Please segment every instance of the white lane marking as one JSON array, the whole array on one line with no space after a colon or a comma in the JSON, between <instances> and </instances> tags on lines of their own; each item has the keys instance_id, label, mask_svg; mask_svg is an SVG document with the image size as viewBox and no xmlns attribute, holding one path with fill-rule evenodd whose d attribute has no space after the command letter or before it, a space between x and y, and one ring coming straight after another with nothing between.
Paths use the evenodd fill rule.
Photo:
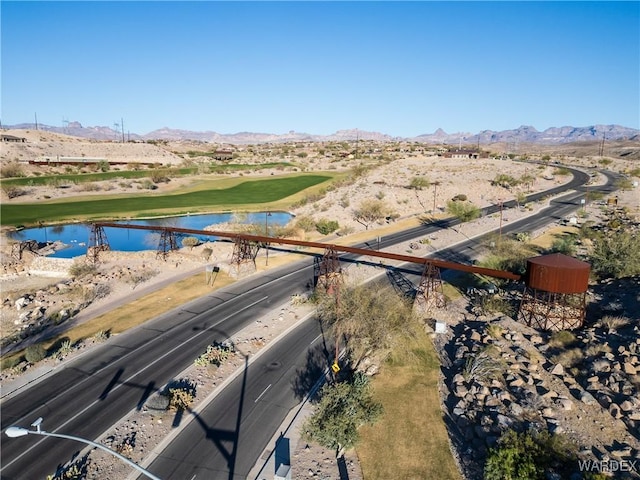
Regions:
<instances>
[{"instance_id":1,"label":"white lane marking","mask_svg":"<svg viewBox=\"0 0 640 480\"><path fill-rule=\"evenodd\" d=\"M173 348L147 365L117 384L109 393L110 394L126 384L135 377L152 366L193 340L206 333L211 329L230 318L246 310L267 299L269 297L266 296L232 314L227 316L178 345ZM94 401L58 427L50 433L55 433L80 416L95 405L102 401L99 399ZM48 437L44 437L11 461L3 465L2 469L6 468L18 460L46 439Z\"/></svg>"},{"instance_id":2,"label":"white lane marking","mask_svg":"<svg viewBox=\"0 0 640 480\"><path fill-rule=\"evenodd\" d=\"M263 391L256 399L254 402L255 403L257 403L260 399L269 389L272 385L273 384L269 384Z\"/></svg>"}]
</instances>

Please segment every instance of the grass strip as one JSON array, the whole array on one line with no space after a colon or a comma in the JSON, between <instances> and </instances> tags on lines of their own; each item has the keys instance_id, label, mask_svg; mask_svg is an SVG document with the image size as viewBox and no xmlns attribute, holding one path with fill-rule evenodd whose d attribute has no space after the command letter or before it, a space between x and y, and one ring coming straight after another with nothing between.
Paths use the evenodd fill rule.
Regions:
<instances>
[{"instance_id":1,"label":"grass strip","mask_svg":"<svg viewBox=\"0 0 640 480\"><path fill-rule=\"evenodd\" d=\"M57 220L87 218L93 219L118 217L123 215L136 216L162 211L193 211L198 208L256 204L259 205L280 200L331 179L329 175L300 174L286 177L249 180L225 189L192 191L184 193L164 195L147 194L132 196L122 196L92 200L56 202L43 202L36 204L0 204L0 221L2 225L24 225L35 224L39 221L50 222Z\"/></svg>"},{"instance_id":2,"label":"grass strip","mask_svg":"<svg viewBox=\"0 0 640 480\"><path fill-rule=\"evenodd\" d=\"M156 167L141 169L137 170L115 170L104 172L77 174L66 174L22 177L8 178L0 179L0 185L5 186L37 186L58 185L68 183L83 183L97 181L102 181L116 179L135 179L151 177L155 174L161 173L171 177L178 176L194 175L199 173L199 167L185 167L181 168L169 167ZM255 171L265 169L283 167L295 167L295 164L287 162L272 162L274 163L256 164L238 164L210 165L208 170L212 173L221 173L242 170Z\"/></svg>"},{"instance_id":3,"label":"grass strip","mask_svg":"<svg viewBox=\"0 0 640 480\"><path fill-rule=\"evenodd\" d=\"M364 478L369 480L404 479L435 479L444 480L461 478L449 446L448 434L443 419L438 388L440 365L431 340L422 329L415 337L405 339L389 360L382 366L380 373L373 378L372 383L375 399L383 404L384 414L378 422L371 426L362 427L360 431L361 439L356 448Z\"/></svg>"}]
</instances>

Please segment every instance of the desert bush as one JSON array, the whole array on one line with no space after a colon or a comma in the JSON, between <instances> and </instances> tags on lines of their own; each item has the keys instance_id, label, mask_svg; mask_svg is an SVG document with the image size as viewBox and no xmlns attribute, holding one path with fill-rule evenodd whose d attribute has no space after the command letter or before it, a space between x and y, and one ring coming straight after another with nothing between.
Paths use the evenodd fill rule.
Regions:
<instances>
[{"instance_id":1,"label":"desert bush","mask_svg":"<svg viewBox=\"0 0 640 480\"><path fill-rule=\"evenodd\" d=\"M0 166L0 176L4 178L8 178L23 177L25 176L24 172L21 166L17 163L11 162L7 162Z\"/></svg>"},{"instance_id":2,"label":"desert bush","mask_svg":"<svg viewBox=\"0 0 640 480\"><path fill-rule=\"evenodd\" d=\"M129 277L125 279L126 282L132 284L134 289L138 285L148 280L158 274L158 271L150 269L143 269L141 270L137 270L130 273Z\"/></svg>"},{"instance_id":3,"label":"desert bush","mask_svg":"<svg viewBox=\"0 0 640 480\"><path fill-rule=\"evenodd\" d=\"M589 259L593 269L600 278L621 278L640 274L640 235L635 235L629 231L617 231L598 238L594 240L594 247Z\"/></svg>"},{"instance_id":4,"label":"desert bush","mask_svg":"<svg viewBox=\"0 0 640 480\"><path fill-rule=\"evenodd\" d=\"M317 231L323 235L327 235L335 231L339 228L339 224L337 221L333 220L324 219L320 219L315 226Z\"/></svg>"},{"instance_id":5,"label":"desert bush","mask_svg":"<svg viewBox=\"0 0 640 480\"><path fill-rule=\"evenodd\" d=\"M598 322L600 326L607 329L610 333L616 331L621 328L628 325L630 323L630 319L626 317L620 316L616 316L606 315Z\"/></svg>"},{"instance_id":6,"label":"desert bush","mask_svg":"<svg viewBox=\"0 0 640 480\"><path fill-rule=\"evenodd\" d=\"M295 226L307 232L313 231L316 227L316 222L312 217L308 216L301 216L296 218L295 222Z\"/></svg>"},{"instance_id":7,"label":"desert bush","mask_svg":"<svg viewBox=\"0 0 640 480\"><path fill-rule=\"evenodd\" d=\"M193 402L196 395L196 384L188 379L184 378L170 382L167 386L167 390L169 393L170 403L170 407L177 410L188 410Z\"/></svg>"},{"instance_id":8,"label":"desert bush","mask_svg":"<svg viewBox=\"0 0 640 480\"><path fill-rule=\"evenodd\" d=\"M102 172L106 172L109 171L110 167L109 162L105 160L100 160L97 165L98 169Z\"/></svg>"},{"instance_id":9,"label":"desert bush","mask_svg":"<svg viewBox=\"0 0 640 480\"><path fill-rule=\"evenodd\" d=\"M497 339L501 338L504 332L504 330L500 325L494 324L489 324L486 329L487 334L492 337L492 338Z\"/></svg>"},{"instance_id":10,"label":"desert bush","mask_svg":"<svg viewBox=\"0 0 640 480\"><path fill-rule=\"evenodd\" d=\"M455 217L459 219L460 221L465 222L473 220L479 217L481 213L479 208L472 203L467 201L457 201L451 200L447 202L447 211Z\"/></svg>"},{"instance_id":11,"label":"desert bush","mask_svg":"<svg viewBox=\"0 0 640 480\"><path fill-rule=\"evenodd\" d=\"M81 278L90 275L95 275L98 271L97 266L86 262L82 260L76 260L69 269L69 273L72 277L77 278Z\"/></svg>"},{"instance_id":12,"label":"desert bush","mask_svg":"<svg viewBox=\"0 0 640 480\"><path fill-rule=\"evenodd\" d=\"M206 366L211 365L220 366L225 362L234 351L233 345L217 343L207 346L207 350L194 361L194 364L198 366Z\"/></svg>"},{"instance_id":13,"label":"desert bush","mask_svg":"<svg viewBox=\"0 0 640 480\"><path fill-rule=\"evenodd\" d=\"M550 347L555 348L565 348L569 347L573 345L577 342L577 337L571 332L566 330L563 330L552 333L548 343Z\"/></svg>"},{"instance_id":14,"label":"desert bush","mask_svg":"<svg viewBox=\"0 0 640 480\"><path fill-rule=\"evenodd\" d=\"M95 182L84 182L79 184L78 184L76 188L78 191L85 192L89 192L98 191L102 190L101 185Z\"/></svg>"},{"instance_id":15,"label":"desert bush","mask_svg":"<svg viewBox=\"0 0 640 480\"><path fill-rule=\"evenodd\" d=\"M202 250L201 255L202 257L205 261L209 260L213 252L212 248L206 247Z\"/></svg>"},{"instance_id":16,"label":"desert bush","mask_svg":"<svg viewBox=\"0 0 640 480\"><path fill-rule=\"evenodd\" d=\"M468 199L467 195L463 194L458 194L451 199L454 201L467 201Z\"/></svg>"},{"instance_id":17,"label":"desert bush","mask_svg":"<svg viewBox=\"0 0 640 480\"><path fill-rule=\"evenodd\" d=\"M574 236L563 236L563 237L555 239L550 249L551 253L560 253L565 255L574 256L577 250L576 239Z\"/></svg>"},{"instance_id":18,"label":"desert bush","mask_svg":"<svg viewBox=\"0 0 640 480\"><path fill-rule=\"evenodd\" d=\"M491 185L498 186L509 189L510 188L519 185L520 181L512 176L507 174L499 174L491 181Z\"/></svg>"},{"instance_id":19,"label":"desert bush","mask_svg":"<svg viewBox=\"0 0 640 480\"><path fill-rule=\"evenodd\" d=\"M564 350L557 354L552 357L551 359L552 363L561 364L564 368L569 369L577 366L584 360L585 356L582 349L578 347Z\"/></svg>"},{"instance_id":20,"label":"desert bush","mask_svg":"<svg viewBox=\"0 0 640 480\"><path fill-rule=\"evenodd\" d=\"M109 338L110 334L110 332L108 331L100 330L92 337L94 338L96 342L100 342L101 343L105 341Z\"/></svg>"},{"instance_id":21,"label":"desert bush","mask_svg":"<svg viewBox=\"0 0 640 480\"><path fill-rule=\"evenodd\" d=\"M200 244L200 240L196 237L190 236L192 237L186 237L182 239L182 246L185 247L190 247L190 249L192 249L196 246Z\"/></svg>"},{"instance_id":22,"label":"desert bush","mask_svg":"<svg viewBox=\"0 0 640 480\"><path fill-rule=\"evenodd\" d=\"M516 311L513 305L506 299L497 295L479 295L474 301L474 305L480 308L484 314L501 313L512 318L515 315Z\"/></svg>"},{"instance_id":23,"label":"desert bush","mask_svg":"<svg viewBox=\"0 0 640 480\"><path fill-rule=\"evenodd\" d=\"M154 170L154 171L150 173L150 178L152 182L156 184L159 183L166 183L170 182L169 172L166 170Z\"/></svg>"},{"instance_id":24,"label":"desert bush","mask_svg":"<svg viewBox=\"0 0 640 480\"><path fill-rule=\"evenodd\" d=\"M73 350L73 345L71 341L69 340L65 340L59 347L55 353L56 358L63 358L67 355L71 353Z\"/></svg>"},{"instance_id":25,"label":"desert bush","mask_svg":"<svg viewBox=\"0 0 640 480\"><path fill-rule=\"evenodd\" d=\"M495 347L489 346L474 353L467 355L462 372L463 377L467 381L475 380L482 382L494 379L500 380L504 371L505 366L503 361L499 356L498 350Z\"/></svg>"},{"instance_id":26,"label":"desert bush","mask_svg":"<svg viewBox=\"0 0 640 480\"><path fill-rule=\"evenodd\" d=\"M552 477L546 474L556 473L552 478L569 478L576 467L577 453L577 447L564 437L559 435L553 435L546 431L517 433L513 430L509 430L500 437L497 448L490 449L484 468L484 480L541 480Z\"/></svg>"},{"instance_id":27,"label":"desert bush","mask_svg":"<svg viewBox=\"0 0 640 480\"><path fill-rule=\"evenodd\" d=\"M409 188L419 190L421 190L430 186L430 182L426 177L416 176L417 177L413 177L411 181L410 180Z\"/></svg>"},{"instance_id":28,"label":"desert bush","mask_svg":"<svg viewBox=\"0 0 640 480\"><path fill-rule=\"evenodd\" d=\"M354 220L363 225L368 231L368 228L372 223L389 215L389 210L386 204L382 201L369 199L370 200L364 200L353 213Z\"/></svg>"},{"instance_id":29,"label":"desert bush","mask_svg":"<svg viewBox=\"0 0 640 480\"><path fill-rule=\"evenodd\" d=\"M17 198L17 197L25 195L29 192L25 189L20 187L9 185L2 185L2 189L9 199Z\"/></svg>"},{"instance_id":30,"label":"desert bush","mask_svg":"<svg viewBox=\"0 0 640 480\"><path fill-rule=\"evenodd\" d=\"M38 343L39 344L34 344L27 347L25 351L25 358L28 363L34 364L42 360L46 357L46 349L42 344Z\"/></svg>"}]
</instances>

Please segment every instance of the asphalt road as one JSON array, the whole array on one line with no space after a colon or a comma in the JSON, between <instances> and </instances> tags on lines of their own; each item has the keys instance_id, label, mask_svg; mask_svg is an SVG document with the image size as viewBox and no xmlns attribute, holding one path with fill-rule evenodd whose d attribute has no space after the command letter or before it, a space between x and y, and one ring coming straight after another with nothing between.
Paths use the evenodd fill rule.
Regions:
<instances>
[{"instance_id":1,"label":"asphalt road","mask_svg":"<svg viewBox=\"0 0 640 480\"><path fill-rule=\"evenodd\" d=\"M225 340L262 315L289 300L291 294L304 292L313 280L313 267L310 258L254 278L250 278L183 306L125 334L112 338L102 346L89 352L34 386L2 402L1 417L2 431L13 424L27 427L35 418L44 417L43 430L69 434L90 439L97 438L156 389L162 386L190 364L211 342ZM43 479L81 449L84 445L44 437L27 436L13 439L2 438L0 479ZM286 414L285 407L296 400L292 389L278 389L271 387L253 409L245 410L255 421L265 414L270 420L258 430L247 424L243 413L239 426L232 432L243 432L232 465L221 448L219 457L223 461L211 471L227 472L216 478L229 478L232 466L234 475L253 463ZM381 238L380 248L456 226L459 222L451 219ZM306 356L305 338L285 352L275 349L274 355L293 355L291 365L298 363L299 355ZM571 183L553 190L579 187L589 177L580 172ZM218 425L216 419L204 418L207 429L230 431L228 425ZM244 444L244 436L250 429L252 438L265 438L259 449L257 440L253 447ZM283 405L278 411L261 411L262 405ZM238 407L238 397L229 397L230 410ZM251 382L251 396L262 384ZM377 249L377 243L370 243L358 245ZM275 394L286 395L290 398L273 398ZM345 255L341 259L348 262L353 256ZM169 450L164 458L175 458ZM575 211L576 205L565 205ZM237 453L241 447L242 460ZM256 363L255 369L264 368Z\"/></svg>"}]
</instances>

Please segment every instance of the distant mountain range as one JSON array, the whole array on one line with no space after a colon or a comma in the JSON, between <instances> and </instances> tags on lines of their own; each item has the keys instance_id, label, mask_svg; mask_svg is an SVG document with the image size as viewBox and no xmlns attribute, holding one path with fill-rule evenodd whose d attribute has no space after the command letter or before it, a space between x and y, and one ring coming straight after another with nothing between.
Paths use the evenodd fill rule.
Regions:
<instances>
[{"instance_id":1,"label":"distant mountain range","mask_svg":"<svg viewBox=\"0 0 640 480\"><path fill-rule=\"evenodd\" d=\"M222 134L210 131L200 132L167 128L158 129L143 135L119 132L109 127L84 127L78 122L69 122L65 128L38 124L38 129L88 139L121 141L124 135L125 140L139 141L152 140L187 141L187 140L226 144L248 144L271 143L370 140L382 142L393 141L414 141L433 144L470 145L500 143L528 143L549 145L588 141L617 140L640 140L640 130L616 125L598 125L583 127L573 127L569 126L549 128L541 132L530 126L521 126L516 129L500 131L485 130L475 134L467 132L447 133L441 129L429 134L424 134L414 137L394 137L383 133L363 131L358 129L340 130L330 135L316 135L291 131L283 134L243 132L231 134ZM3 128L34 130L34 123L7 126Z\"/></svg>"}]
</instances>

